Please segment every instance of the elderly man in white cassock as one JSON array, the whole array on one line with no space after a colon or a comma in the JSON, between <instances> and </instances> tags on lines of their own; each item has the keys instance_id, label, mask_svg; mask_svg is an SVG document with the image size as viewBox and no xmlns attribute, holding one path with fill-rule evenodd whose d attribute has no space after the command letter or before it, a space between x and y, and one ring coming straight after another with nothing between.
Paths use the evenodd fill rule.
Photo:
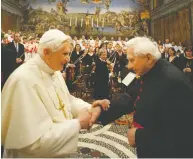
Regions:
<instances>
[{"instance_id":1,"label":"elderly man in white cassock","mask_svg":"<svg viewBox=\"0 0 193 159\"><path fill-rule=\"evenodd\" d=\"M63 79L63 77L60 71L69 60L69 54L72 48L71 43L71 38L58 30L54 29L45 32L39 42L38 55L25 63L15 70L8 79L3 89L2 94L2 143L5 149L4 153L4 157L18 157L22 158L27 157L33 158L34 157L67 157L72 153L76 152L78 140L78 137L80 129L88 129L96 120L100 113L101 109L98 105L109 105L108 101L102 100L94 102L93 106L80 99L73 97L69 92Z\"/></svg>"}]
</instances>

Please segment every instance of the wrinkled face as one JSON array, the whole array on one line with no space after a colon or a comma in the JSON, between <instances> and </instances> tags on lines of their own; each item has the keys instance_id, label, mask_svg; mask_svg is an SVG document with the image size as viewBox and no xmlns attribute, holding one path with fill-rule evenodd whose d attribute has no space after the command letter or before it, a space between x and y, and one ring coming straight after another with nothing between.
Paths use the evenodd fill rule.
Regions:
<instances>
[{"instance_id":1,"label":"wrinkled face","mask_svg":"<svg viewBox=\"0 0 193 159\"><path fill-rule=\"evenodd\" d=\"M128 63L129 61L128 65L128 69L130 69L134 71L138 76L142 76L143 75L150 70L150 68L149 63L150 63L148 55L141 55L135 56L133 52L133 48L129 48L127 51Z\"/></svg>"},{"instance_id":2,"label":"wrinkled face","mask_svg":"<svg viewBox=\"0 0 193 159\"><path fill-rule=\"evenodd\" d=\"M187 50L186 53L187 58L188 57L192 57L193 55L191 50Z\"/></svg>"},{"instance_id":3,"label":"wrinkled face","mask_svg":"<svg viewBox=\"0 0 193 159\"><path fill-rule=\"evenodd\" d=\"M63 43L63 45L61 47L54 51L51 51L51 49L44 49L45 61L48 65L51 68L56 71L62 70L64 65L65 64L69 62L70 58L70 56L69 55L72 49L72 45L69 43Z\"/></svg>"},{"instance_id":4,"label":"wrinkled face","mask_svg":"<svg viewBox=\"0 0 193 159\"><path fill-rule=\"evenodd\" d=\"M107 52L106 51L102 53L100 57L102 60L106 60L107 58Z\"/></svg>"}]
</instances>

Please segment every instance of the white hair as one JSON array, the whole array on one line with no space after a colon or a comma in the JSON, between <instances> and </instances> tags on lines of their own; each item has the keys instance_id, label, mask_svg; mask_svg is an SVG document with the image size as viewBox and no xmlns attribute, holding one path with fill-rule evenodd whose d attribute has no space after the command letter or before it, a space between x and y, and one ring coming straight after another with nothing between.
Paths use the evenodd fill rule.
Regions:
<instances>
[{"instance_id":1,"label":"white hair","mask_svg":"<svg viewBox=\"0 0 193 159\"><path fill-rule=\"evenodd\" d=\"M72 40L70 36L65 35L62 31L55 29L51 29L49 30L43 34L41 38L40 39L38 47L38 55L39 53L41 57L43 54L43 50L46 48L48 48L52 50L53 51L54 51L61 47L64 42L67 42L72 43Z\"/></svg>"},{"instance_id":2,"label":"white hair","mask_svg":"<svg viewBox=\"0 0 193 159\"><path fill-rule=\"evenodd\" d=\"M150 54L157 60L159 60L161 57L161 55L158 49L149 38L145 37L136 37L130 40L126 43L127 48L133 48L134 55L136 56L145 55L149 53Z\"/></svg>"}]
</instances>

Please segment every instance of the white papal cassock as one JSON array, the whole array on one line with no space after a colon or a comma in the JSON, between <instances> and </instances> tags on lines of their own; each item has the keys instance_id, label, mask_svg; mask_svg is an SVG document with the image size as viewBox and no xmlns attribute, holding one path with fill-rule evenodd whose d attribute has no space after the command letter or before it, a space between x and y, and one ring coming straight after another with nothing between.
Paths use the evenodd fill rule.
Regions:
<instances>
[{"instance_id":1,"label":"white papal cassock","mask_svg":"<svg viewBox=\"0 0 193 159\"><path fill-rule=\"evenodd\" d=\"M5 157L64 157L76 151L80 126L79 121L75 118L79 110L85 107L90 107L90 105L82 100L74 97L70 94L68 90L61 74L59 71L55 72L43 61L39 55L38 55L19 67L16 71L12 73L5 85L2 92L2 140L5 150ZM60 98L65 105L66 118L61 110L58 110L60 106L59 100Z\"/></svg>"}]
</instances>

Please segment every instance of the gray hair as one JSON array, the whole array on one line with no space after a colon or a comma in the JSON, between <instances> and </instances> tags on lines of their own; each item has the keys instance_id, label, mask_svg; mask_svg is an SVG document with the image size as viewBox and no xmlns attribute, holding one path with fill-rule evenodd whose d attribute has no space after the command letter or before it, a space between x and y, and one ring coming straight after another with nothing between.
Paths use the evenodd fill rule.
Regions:
<instances>
[{"instance_id":1,"label":"gray hair","mask_svg":"<svg viewBox=\"0 0 193 159\"><path fill-rule=\"evenodd\" d=\"M102 53L106 52L106 49L102 48L100 49L99 50L98 55L99 57L103 54Z\"/></svg>"},{"instance_id":2,"label":"gray hair","mask_svg":"<svg viewBox=\"0 0 193 159\"><path fill-rule=\"evenodd\" d=\"M65 35L62 31L56 29L52 29L44 33L39 42L38 49L38 53L41 57L43 54L43 50L46 48L48 48L52 50L53 51L54 51L60 48L63 44L67 42L68 43L72 44L72 40L70 36Z\"/></svg>"},{"instance_id":3,"label":"gray hair","mask_svg":"<svg viewBox=\"0 0 193 159\"><path fill-rule=\"evenodd\" d=\"M136 37L130 40L126 43L127 48L132 48L135 50L133 51L135 56L145 55L149 53L150 54L157 60L159 60L161 58L161 54L158 49L149 38L145 37Z\"/></svg>"}]
</instances>

